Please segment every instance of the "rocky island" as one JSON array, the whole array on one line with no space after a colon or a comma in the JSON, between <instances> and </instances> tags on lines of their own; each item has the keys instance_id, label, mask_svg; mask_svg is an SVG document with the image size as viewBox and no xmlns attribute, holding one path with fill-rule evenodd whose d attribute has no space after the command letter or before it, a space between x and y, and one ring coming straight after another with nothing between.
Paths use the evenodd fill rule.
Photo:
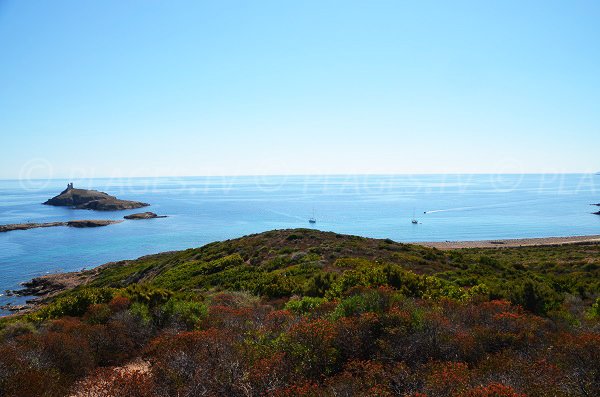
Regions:
<instances>
[{"instance_id":1,"label":"rocky island","mask_svg":"<svg viewBox=\"0 0 600 397\"><path fill-rule=\"evenodd\" d=\"M69 183L66 189L56 196L43 203L44 205L65 206L77 209L85 209L105 211L123 210L139 208L149 206L147 203L119 199L106 193L94 190L78 189L73 187L73 183Z\"/></svg>"},{"instance_id":2,"label":"rocky island","mask_svg":"<svg viewBox=\"0 0 600 397\"><path fill-rule=\"evenodd\" d=\"M121 220L72 220L74 221L57 222L35 223L26 223L14 224L0 225L0 232L7 232L17 230L27 230L35 228L54 227L61 226L65 226L79 228L101 227L122 222Z\"/></svg>"},{"instance_id":3,"label":"rocky island","mask_svg":"<svg viewBox=\"0 0 600 397\"><path fill-rule=\"evenodd\" d=\"M162 215L160 216L155 213L151 212L144 212L142 213L137 213L124 216L124 219L133 220L147 219L160 218L165 218L168 216Z\"/></svg>"}]
</instances>

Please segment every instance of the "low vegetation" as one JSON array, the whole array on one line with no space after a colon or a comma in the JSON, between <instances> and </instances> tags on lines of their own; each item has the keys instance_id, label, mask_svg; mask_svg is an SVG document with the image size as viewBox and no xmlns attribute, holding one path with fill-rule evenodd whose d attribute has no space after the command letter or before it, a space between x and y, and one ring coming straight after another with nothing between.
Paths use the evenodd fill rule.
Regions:
<instances>
[{"instance_id":1,"label":"low vegetation","mask_svg":"<svg viewBox=\"0 0 600 397\"><path fill-rule=\"evenodd\" d=\"M184 251L160 254L109 265L96 272L89 283L59 295L34 312L0 320L0 395L5 396L337 396L484 397L559 396L598 396L600 387L600 245L456 250L446 252L413 245L299 229L267 232ZM125 364L141 358L148 365L145 370L126 369Z\"/></svg>"}]
</instances>

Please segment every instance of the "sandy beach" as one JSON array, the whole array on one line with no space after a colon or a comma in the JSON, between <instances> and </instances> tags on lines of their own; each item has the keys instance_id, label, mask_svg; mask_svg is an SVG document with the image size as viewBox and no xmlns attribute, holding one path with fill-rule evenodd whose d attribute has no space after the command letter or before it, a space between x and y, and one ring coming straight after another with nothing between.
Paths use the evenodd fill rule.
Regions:
<instances>
[{"instance_id":1,"label":"sandy beach","mask_svg":"<svg viewBox=\"0 0 600 397\"><path fill-rule=\"evenodd\" d=\"M480 240L474 241L456 241L434 242L418 242L414 244L445 250L468 248L493 248L516 247L539 246L552 246L568 244L595 243L600 243L600 235L589 235L587 236L555 237L532 238L514 239Z\"/></svg>"}]
</instances>

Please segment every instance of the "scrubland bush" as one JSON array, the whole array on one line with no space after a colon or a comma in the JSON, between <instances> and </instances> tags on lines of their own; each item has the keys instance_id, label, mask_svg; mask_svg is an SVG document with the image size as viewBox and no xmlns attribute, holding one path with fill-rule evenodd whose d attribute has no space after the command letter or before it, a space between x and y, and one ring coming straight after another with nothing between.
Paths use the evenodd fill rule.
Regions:
<instances>
[{"instance_id":1,"label":"scrubland bush","mask_svg":"<svg viewBox=\"0 0 600 397\"><path fill-rule=\"evenodd\" d=\"M600 300L593 301L600 285L593 277L599 270L594 259L578 260L571 280L560 275L565 269L559 257L536 259L526 255L528 248L503 257L502 250L444 253L379 240L366 258L343 258L347 252L357 252L362 240L335 236L329 247L306 247L308 235L300 234L284 242L295 247L269 245L259 240L260 251L228 242L174 254L175 266L163 257L155 259L164 271L154 278L122 288L85 287L62 295L45 307L18 320L0 321L0 396L60 396L69 395L165 397L170 396L270 396L537 397L584 397L600 395ZM149 264L144 262L132 270L117 266L105 279L120 286L118 276L138 280ZM126 371L128 361L142 356L150 365L148 372ZM556 269L556 274L534 273L535 268ZM389 259L399 258L396 264L377 259L382 251ZM438 265L443 271L417 273L418 269L431 269ZM568 252L556 247L563 261Z\"/></svg>"}]
</instances>

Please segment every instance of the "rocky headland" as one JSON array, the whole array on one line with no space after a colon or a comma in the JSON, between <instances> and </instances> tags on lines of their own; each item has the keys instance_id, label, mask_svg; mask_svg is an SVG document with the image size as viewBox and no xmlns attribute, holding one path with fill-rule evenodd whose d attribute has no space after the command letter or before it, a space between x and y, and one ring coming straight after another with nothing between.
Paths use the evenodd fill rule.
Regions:
<instances>
[{"instance_id":1,"label":"rocky headland","mask_svg":"<svg viewBox=\"0 0 600 397\"><path fill-rule=\"evenodd\" d=\"M72 183L69 183L66 189L56 196L42 203L46 205L61 206L65 206L77 209L86 209L104 211L109 211L133 209L149 206L148 203L126 200L122 200L103 192L92 190L80 189L74 188Z\"/></svg>"},{"instance_id":2,"label":"rocky headland","mask_svg":"<svg viewBox=\"0 0 600 397\"><path fill-rule=\"evenodd\" d=\"M164 215L160 215L160 216L155 213L151 212L145 212L141 213L137 213L124 216L124 219L133 220L147 219L160 218L164 218L168 217Z\"/></svg>"},{"instance_id":3,"label":"rocky headland","mask_svg":"<svg viewBox=\"0 0 600 397\"><path fill-rule=\"evenodd\" d=\"M31 280L21 284L24 288L19 290L11 291L14 295L21 296L26 296L49 297L64 290L78 286L88 279L88 272L82 271L80 272L74 272L50 274L34 278Z\"/></svg>"},{"instance_id":4,"label":"rocky headland","mask_svg":"<svg viewBox=\"0 0 600 397\"><path fill-rule=\"evenodd\" d=\"M22 284L23 289L5 292L7 296L33 297L26 301L26 307L18 305L6 305L5 310L20 311L34 309L58 294L77 287L92 284L96 286L125 287L129 285L149 282L165 272L172 271L174 267L185 267L186 262L208 263L218 258L229 257L233 251L240 255L236 265L245 269L250 264L270 263L281 254L282 247L291 251L285 259L292 262L301 260L311 248L318 248L318 252L331 252L320 259L320 266L325 269L331 269L339 258L360 258L392 263L400 263L411 271L430 272L435 261L443 260L436 265L441 270L447 270L448 263L441 251L458 250L467 255L471 252L476 259L484 255L504 255L508 257L525 252L536 258L536 252L543 253L550 251L570 256L569 252L579 252L594 263L598 257L596 247L600 246L600 235L476 241L423 242L404 244L389 239L381 240L303 229L287 229L270 231L216 243L208 251L204 247L181 251L172 251L144 256L137 259L110 262L94 268L74 272L43 275ZM414 261L414 257L425 255L433 258L428 261ZM192 277L205 278L206 274L198 273ZM185 277L176 282L184 283ZM430 252L431 247L438 249ZM531 251L522 251L525 247ZM404 255L410 255L407 261Z\"/></svg>"},{"instance_id":5,"label":"rocky headland","mask_svg":"<svg viewBox=\"0 0 600 397\"><path fill-rule=\"evenodd\" d=\"M36 228L52 227L65 226L79 228L101 227L122 222L121 220L72 220L74 221L58 222L36 223L26 223L14 224L0 225L0 232L7 232L17 230L26 230Z\"/></svg>"},{"instance_id":6,"label":"rocky headland","mask_svg":"<svg viewBox=\"0 0 600 397\"><path fill-rule=\"evenodd\" d=\"M16 304L8 303L0 306L0 310L5 310L16 313L23 313L27 312L41 304L47 300L66 290L74 288L87 282L94 273L94 271L87 271L83 270L78 272L60 273L44 275L21 284L23 288L13 291L7 290L5 292L7 296L12 296L33 297L22 304Z\"/></svg>"}]
</instances>

